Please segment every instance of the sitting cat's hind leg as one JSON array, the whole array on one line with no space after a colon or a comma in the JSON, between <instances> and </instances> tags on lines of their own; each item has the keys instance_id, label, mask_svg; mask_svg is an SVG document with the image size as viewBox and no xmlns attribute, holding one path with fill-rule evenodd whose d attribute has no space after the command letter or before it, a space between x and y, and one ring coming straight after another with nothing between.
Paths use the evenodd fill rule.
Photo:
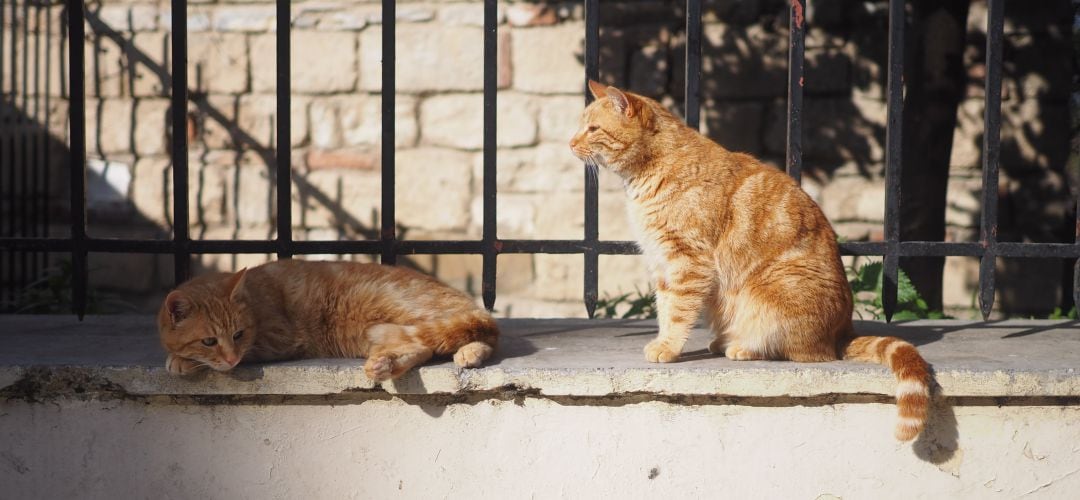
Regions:
<instances>
[{"instance_id":1,"label":"sitting cat's hind leg","mask_svg":"<svg viewBox=\"0 0 1080 500\"><path fill-rule=\"evenodd\" d=\"M731 344L726 347L724 354L728 359L739 361L748 360L763 360L768 359L764 354L744 347L737 344Z\"/></svg>"},{"instance_id":2,"label":"sitting cat's hind leg","mask_svg":"<svg viewBox=\"0 0 1080 500\"><path fill-rule=\"evenodd\" d=\"M718 336L712 340L708 347L708 350L711 354L718 355L724 354L726 346L725 340Z\"/></svg>"}]
</instances>

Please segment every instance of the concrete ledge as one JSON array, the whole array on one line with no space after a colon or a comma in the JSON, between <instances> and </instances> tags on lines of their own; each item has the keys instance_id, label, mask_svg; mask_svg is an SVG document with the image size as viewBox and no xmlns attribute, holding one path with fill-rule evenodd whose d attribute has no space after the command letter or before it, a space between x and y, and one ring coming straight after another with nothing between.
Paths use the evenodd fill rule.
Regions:
<instances>
[{"instance_id":1,"label":"concrete ledge","mask_svg":"<svg viewBox=\"0 0 1080 500\"><path fill-rule=\"evenodd\" d=\"M734 362L705 353L706 334L695 335L684 362L665 365L646 364L640 350L656 330L652 321L503 320L505 339L498 356L482 369L460 370L448 362L432 363L380 388L364 377L361 360L310 360L243 367L234 373L179 379L167 375L150 317L96 317L80 323L69 317L0 317L0 480L5 498L353 498L1020 498L1074 498L1080 483L1080 332L1077 322L923 322L898 325L859 323L860 333L902 336L917 344L936 370L941 396L933 400L926 430L911 444L893 439L895 381L884 367L854 363Z\"/></svg>"},{"instance_id":2,"label":"concrete ledge","mask_svg":"<svg viewBox=\"0 0 1080 500\"><path fill-rule=\"evenodd\" d=\"M847 362L800 364L785 362L734 362L705 352L708 336L703 330L695 333L681 363L658 365L645 362L640 349L656 331L655 322L643 321L552 319L502 320L504 339L496 357L482 369L462 370L445 361L432 363L379 388L363 375L362 360L308 360L244 366L229 374L209 373L189 379L172 378L163 368L164 352L159 347L152 318L141 316L90 317L81 323L69 316L1 316L0 331L0 394L37 400L89 392L131 396L270 395L343 395L383 390L393 394L465 394L504 391L551 397L603 397L625 395L813 398L834 395L892 395L896 384L891 374L882 366ZM1080 396L1080 323L1067 321L923 321L893 325L860 321L856 330L865 335L895 335L915 343L934 368L941 395L949 397L1030 397L1069 398Z\"/></svg>"}]
</instances>

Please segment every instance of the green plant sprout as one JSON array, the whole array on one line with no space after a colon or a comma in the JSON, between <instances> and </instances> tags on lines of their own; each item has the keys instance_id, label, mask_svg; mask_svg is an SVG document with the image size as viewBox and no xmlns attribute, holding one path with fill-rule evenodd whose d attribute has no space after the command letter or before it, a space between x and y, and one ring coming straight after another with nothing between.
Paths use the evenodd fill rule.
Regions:
<instances>
[{"instance_id":1,"label":"green plant sprout","mask_svg":"<svg viewBox=\"0 0 1080 500\"><path fill-rule=\"evenodd\" d=\"M40 277L20 290L13 299L0 303L0 311L17 314L66 314L72 311L73 268L70 260L60 260L56 265L43 269ZM137 309L132 305L109 294L90 287L87 291L86 313L91 314L105 314L127 312L133 312Z\"/></svg>"}]
</instances>

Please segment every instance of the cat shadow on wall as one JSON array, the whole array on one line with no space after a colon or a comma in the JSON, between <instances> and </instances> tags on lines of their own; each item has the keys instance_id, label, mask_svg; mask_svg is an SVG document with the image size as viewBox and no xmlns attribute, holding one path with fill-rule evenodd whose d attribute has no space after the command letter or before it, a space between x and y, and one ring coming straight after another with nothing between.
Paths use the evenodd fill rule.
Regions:
<instances>
[{"instance_id":1,"label":"cat shadow on wall","mask_svg":"<svg viewBox=\"0 0 1080 500\"><path fill-rule=\"evenodd\" d=\"M931 389L931 399L925 428L912 445L915 455L921 460L935 464L942 470L958 476L963 453L959 446L959 430L952 399L940 395L940 387L935 384Z\"/></svg>"},{"instance_id":2,"label":"cat shadow on wall","mask_svg":"<svg viewBox=\"0 0 1080 500\"><path fill-rule=\"evenodd\" d=\"M506 336L504 327L499 343L492 356L478 368L459 368L446 358L437 358L408 372L399 378L381 383L383 387L388 386L392 387L397 397L410 404L415 405L431 417L438 418L446 411L450 404L475 404L481 401L488 401L493 398L488 395L480 395L476 396L462 395L447 396L447 404L431 404L430 398L416 397L420 395L435 394L426 387L423 374L424 366L438 365L442 368L448 368L458 370L457 378L461 389L466 389L470 378L474 376L482 377L483 370L500 365L506 359L528 356L538 351L534 343L523 335ZM524 395L511 384L497 389L495 399L506 397L519 405L523 405Z\"/></svg>"}]
</instances>

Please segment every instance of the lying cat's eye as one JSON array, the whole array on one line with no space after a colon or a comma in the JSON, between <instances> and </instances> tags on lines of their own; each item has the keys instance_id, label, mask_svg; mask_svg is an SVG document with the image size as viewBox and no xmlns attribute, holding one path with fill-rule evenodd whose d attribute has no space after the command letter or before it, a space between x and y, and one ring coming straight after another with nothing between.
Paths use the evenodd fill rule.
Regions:
<instances>
[{"instance_id":1,"label":"lying cat's eye","mask_svg":"<svg viewBox=\"0 0 1080 500\"><path fill-rule=\"evenodd\" d=\"M240 331L235 332L233 336L233 339L236 340L240 339L242 336L244 332L243 330L238 330Z\"/></svg>"},{"instance_id":2,"label":"lying cat's eye","mask_svg":"<svg viewBox=\"0 0 1080 500\"><path fill-rule=\"evenodd\" d=\"M217 339L213 337L208 337L201 340L202 344L208 347L209 347L213 346L217 344Z\"/></svg>"},{"instance_id":3,"label":"lying cat's eye","mask_svg":"<svg viewBox=\"0 0 1080 500\"><path fill-rule=\"evenodd\" d=\"M593 132L599 129L599 126L595 125L591 125L587 127L587 132Z\"/></svg>"}]
</instances>

